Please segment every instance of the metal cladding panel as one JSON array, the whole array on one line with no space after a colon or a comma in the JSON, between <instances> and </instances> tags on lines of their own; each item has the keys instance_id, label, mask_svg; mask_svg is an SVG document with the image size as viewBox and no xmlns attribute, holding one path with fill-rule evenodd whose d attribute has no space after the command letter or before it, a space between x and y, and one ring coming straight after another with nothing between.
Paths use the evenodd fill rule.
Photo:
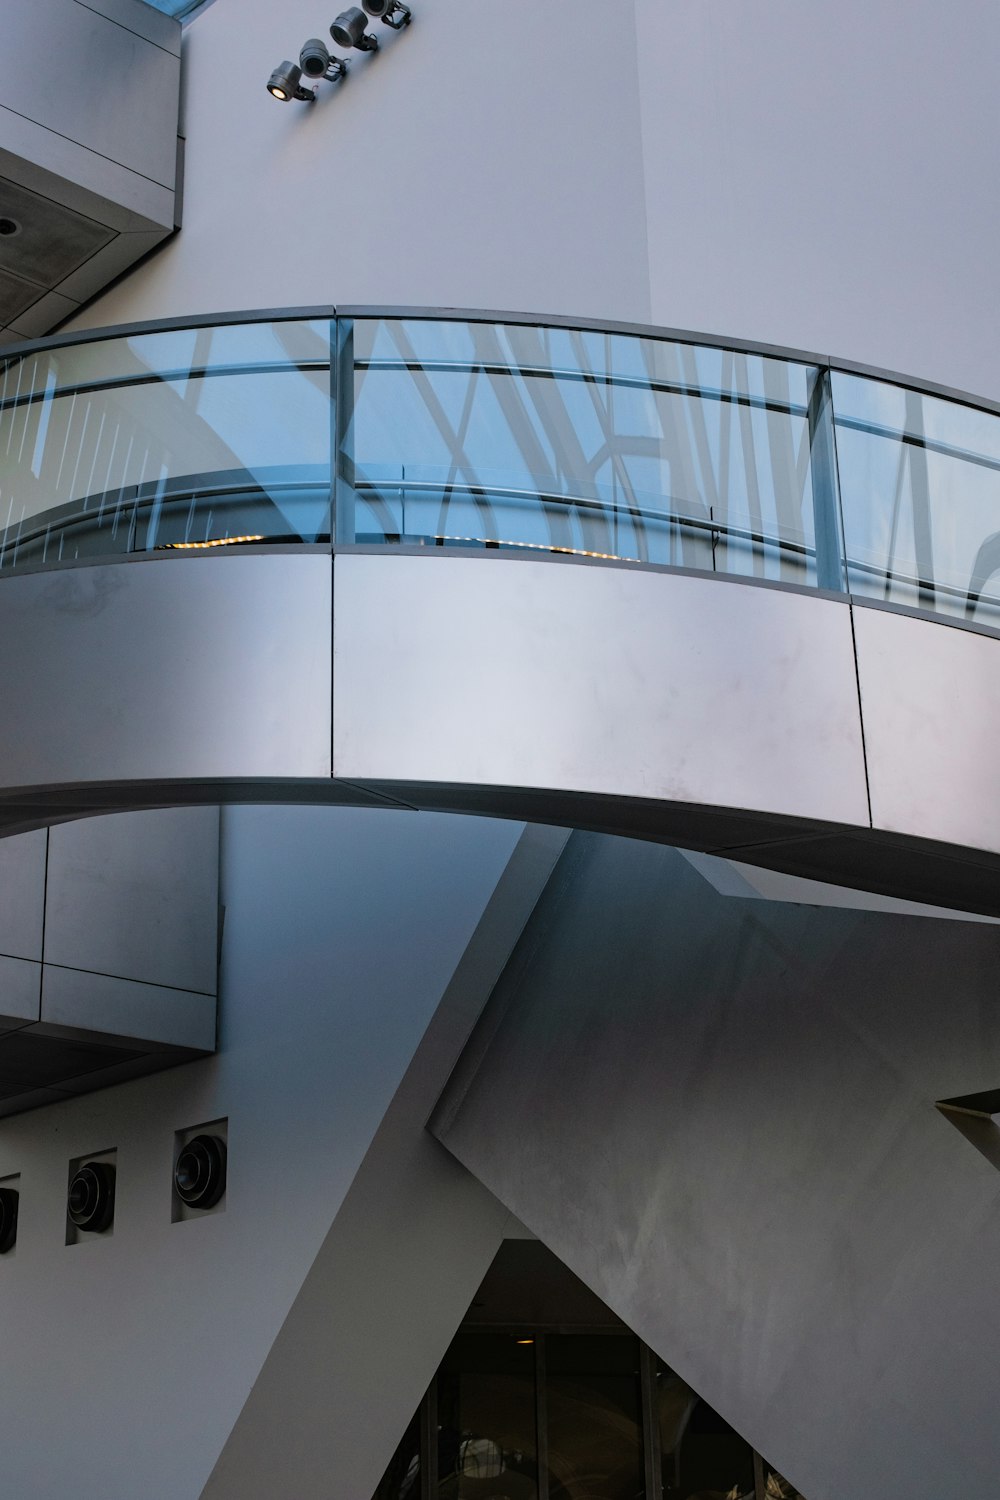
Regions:
<instances>
[{"instance_id":1,"label":"metal cladding panel","mask_svg":"<svg viewBox=\"0 0 1000 1500\"><path fill-rule=\"evenodd\" d=\"M126 235L160 229L161 238L174 224L177 205L174 188L162 185L45 128L5 107L0 99L0 176L83 216ZM92 260L102 266L110 251L100 251Z\"/></svg>"},{"instance_id":2,"label":"metal cladding panel","mask_svg":"<svg viewBox=\"0 0 1000 1500\"><path fill-rule=\"evenodd\" d=\"M178 133L180 90L180 23L135 0L32 0L31 5L6 5L0 69L0 213L18 226L0 245L0 342L40 336L70 315L170 233L178 219ZM41 87L37 68L24 63L36 58L45 75Z\"/></svg>"},{"instance_id":3,"label":"metal cladding panel","mask_svg":"<svg viewBox=\"0 0 1000 1500\"><path fill-rule=\"evenodd\" d=\"M548 788L706 804L866 825L868 810L849 612L833 600L697 577L513 559L338 556L335 562L334 770L341 777Z\"/></svg>"},{"instance_id":4,"label":"metal cladding panel","mask_svg":"<svg viewBox=\"0 0 1000 1500\"><path fill-rule=\"evenodd\" d=\"M45 909L45 963L163 986L215 995L217 984L219 824L218 807L194 807L84 819L51 829Z\"/></svg>"},{"instance_id":5,"label":"metal cladding panel","mask_svg":"<svg viewBox=\"0 0 1000 1500\"><path fill-rule=\"evenodd\" d=\"M75 0L32 0L30 6L5 5L3 59L0 63L0 101L7 108L55 133L169 188L174 186L180 67L179 54L146 38L134 26L136 12L141 23L141 7L134 5L116 21ZM44 57L49 68L45 87L40 87L36 68L23 66L25 58Z\"/></svg>"},{"instance_id":6,"label":"metal cladding panel","mask_svg":"<svg viewBox=\"0 0 1000 1500\"><path fill-rule=\"evenodd\" d=\"M326 556L246 556L222 558L188 558L65 569L7 578L0 589L0 629L4 732L0 758L0 787L43 786L61 783L271 777L327 778L330 773L330 650L331 564Z\"/></svg>"},{"instance_id":7,"label":"metal cladding panel","mask_svg":"<svg viewBox=\"0 0 1000 1500\"><path fill-rule=\"evenodd\" d=\"M38 962L2 955L0 959L0 1033L12 1028L24 1021L35 1021L39 1019L42 973L42 964Z\"/></svg>"},{"instance_id":8,"label":"metal cladding panel","mask_svg":"<svg viewBox=\"0 0 1000 1500\"><path fill-rule=\"evenodd\" d=\"M216 1045L216 999L212 996L45 964L42 982L41 1023L85 1032L97 1039L103 1034L210 1052Z\"/></svg>"},{"instance_id":9,"label":"metal cladding panel","mask_svg":"<svg viewBox=\"0 0 1000 1500\"><path fill-rule=\"evenodd\" d=\"M0 840L0 954L37 961L42 959L47 847L47 834L43 829L16 837Z\"/></svg>"},{"instance_id":10,"label":"metal cladding panel","mask_svg":"<svg viewBox=\"0 0 1000 1500\"><path fill-rule=\"evenodd\" d=\"M181 25L174 17L156 8L145 0L84 0L91 10L125 27L179 57L181 49Z\"/></svg>"},{"instance_id":11,"label":"metal cladding panel","mask_svg":"<svg viewBox=\"0 0 1000 1500\"><path fill-rule=\"evenodd\" d=\"M871 792L873 827L997 853L1000 847L1000 640L888 611L858 608L854 612L859 677Z\"/></svg>"}]
</instances>

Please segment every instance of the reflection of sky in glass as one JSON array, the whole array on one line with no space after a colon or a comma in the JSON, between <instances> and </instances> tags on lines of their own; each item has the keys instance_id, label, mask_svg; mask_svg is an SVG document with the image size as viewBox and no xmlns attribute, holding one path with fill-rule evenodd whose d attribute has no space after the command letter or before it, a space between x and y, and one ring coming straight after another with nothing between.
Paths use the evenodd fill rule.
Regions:
<instances>
[{"instance_id":1,"label":"reflection of sky in glass","mask_svg":"<svg viewBox=\"0 0 1000 1500\"><path fill-rule=\"evenodd\" d=\"M182 19L207 3L207 0L143 0L153 8L179 19Z\"/></svg>"},{"instance_id":2,"label":"reflection of sky in glass","mask_svg":"<svg viewBox=\"0 0 1000 1500\"><path fill-rule=\"evenodd\" d=\"M820 374L815 368L755 354L633 335L567 328L418 319L361 319L354 326L356 408L346 443L345 478L355 468L359 538L553 548L798 583L816 581L816 506L832 486L832 475L814 497L809 410ZM163 491L175 522L193 494L206 536L225 512L236 528L263 534L325 535L330 474L330 322L322 319L155 331L55 347L9 359L0 373L0 565L7 566L13 528L102 526L105 511L133 504L129 547L140 547L135 507ZM1000 417L897 385L834 371L832 381L840 487L852 586L857 592L979 619L1000 609Z\"/></svg>"},{"instance_id":3,"label":"reflection of sky in glass","mask_svg":"<svg viewBox=\"0 0 1000 1500\"><path fill-rule=\"evenodd\" d=\"M55 507L164 480L189 475L206 485L214 474L240 475L265 487L297 477L317 478L329 472L329 324L323 322L245 325L144 334L44 351L8 367L0 385L0 399L44 391L48 397L0 411L0 526L7 526ZM219 372L203 376L188 374L191 370Z\"/></svg>"},{"instance_id":4,"label":"reflection of sky in glass","mask_svg":"<svg viewBox=\"0 0 1000 1500\"><path fill-rule=\"evenodd\" d=\"M979 595L1000 595L996 574L1000 571L1000 419L988 412L869 379L833 372L833 385L841 491L852 586L857 592L976 618L994 614L999 604Z\"/></svg>"},{"instance_id":5,"label":"reflection of sky in glass","mask_svg":"<svg viewBox=\"0 0 1000 1500\"><path fill-rule=\"evenodd\" d=\"M1000 463L1000 418L990 412L932 396L916 393L899 386L833 371L832 376L834 405L839 422L858 422L888 429L897 434L906 434Z\"/></svg>"},{"instance_id":6,"label":"reflection of sky in glass","mask_svg":"<svg viewBox=\"0 0 1000 1500\"><path fill-rule=\"evenodd\" d=\"M806 411L812 371L761 357L589 331L504 325L384 320L355 325L356 405L352 440L358 474L395 511L391 530L470 535L542 545L547 541L702 567L777 576L809 570L814 531ZM385 487L406 484L407 492L396 501ZM559 538L551 530L556 513L562 518Z\"/></svg>"}]
</instances>

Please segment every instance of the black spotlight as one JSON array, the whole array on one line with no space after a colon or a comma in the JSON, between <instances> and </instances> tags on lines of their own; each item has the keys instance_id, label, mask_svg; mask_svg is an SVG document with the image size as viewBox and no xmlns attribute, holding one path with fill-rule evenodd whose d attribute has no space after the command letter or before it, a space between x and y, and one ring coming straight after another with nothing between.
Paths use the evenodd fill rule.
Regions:
<instances>
[{"instance_id":1,"label":"black spotlight","mask_svg":"<svg viewBox=\"0 0 1000 1500\"><path fill-rule=\"evenodd\" d=\"M205 1134L194 1137L181 1148L174 1169L174 1184L178 1197L186 1206L203 1210L213 1208L225 1192L227 1155L225 1142L219 1137Z\"/></svg>"},{"instance_id":2,"label":"black spotlight","mask_svg":"<svg viewBox=\"0 0 1000 1500\"><path fill-rule=\"evenodd\" d=\"M12 1250L16 1240L19 1198L18 1190L10 1188L0 1188L0 1255Z\"/></svg>"},{"instance_id":3,"label":"black spotlight","mask_svg":"<svg viewBox=\"0 0 1000 1500\"><path fill-rule=\"evenodd\" d=\"M383 23L395 30L399 30L409 24L412 19L412 12L409 6L401 0L362 0L365 12L370 16L377 19L381 19Z\"/></svg>"},{"instance_id":4,"label":"black spotlight","mask_svg":"<svg viewBox=\"0 0 1000 1500\"><path fill-rule=\"evenodd\" d=\"M312 78L322 78L330 62L330 53L321 39L317 38L311 38L305 42L300 52L299 63L302 72Z\"/></svg>"},{"instance_id":5,"label":"black spotlight","mask_svg":"<svg viewBox=\"0 0 1000 1500\"><path fill-rule=\"evenodd\" d=\"M302 47L299 60L301 69L308 77L325 79L332 82L346 75L348 68L347 60L332 57L322 40L318 38L311 38Z\"/></svg>"},{"instance_id":6,"label":"black spotlight","mask_svg":"<svg viewBox=\"0 0 1000 1500\"><path fill-rule=\"evenodd\" d=\"M292 99L308 102L315 102L315 92L300 86L302 69L286 59L273 71L267 84L267 91L279 101L286 102Z\"/></svg>"},{"instance_id":7,"label":"black spotlight","mask_svg":"<svg viewBox=\"0 0 1000 1500\"><path fill-rule=\"evenodd\" d=\"M114 1214L115 1192L115 1168L108 1163L88 1162L79 1167L70 1181L68 1200L68 1215L71 1222L78 1230L101 1234L110 1227Z\"/></svg>"},{"instance_id":8,"label":"black spotlight","mask_svg":"<svg viewBox=\"0 0 1000 1500\"><path fill-rule=\"evenodd\" d=\"M333 39L339 46L346 48L356 48L362 51L374 51L378 46L378 41L375 35L365 31L367 23L364 12L357 6L350 8L339 15L331 25L330 32Z\"/></svg>"}]
</instances>

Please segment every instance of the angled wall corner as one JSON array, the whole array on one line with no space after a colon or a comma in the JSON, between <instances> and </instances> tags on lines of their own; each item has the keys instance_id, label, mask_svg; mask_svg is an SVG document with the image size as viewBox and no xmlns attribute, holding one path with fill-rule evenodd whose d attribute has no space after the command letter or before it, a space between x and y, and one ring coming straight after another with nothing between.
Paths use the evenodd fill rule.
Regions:
<instances>
[{"instance_id":1,"label":"angled wall corner","mask_svg":"<svg viewBox=\"0 0 1000 1500\"><path fill-rule=\"evenodd\" d=\"M529 825L518 838L296 1297L202 1493L205 1500L264 1500L278 1494L325 1494L333 1474L338 1495L372 1495L395 1446L499 1248L511 1217L505 1208L431 1138L424 1125L473 1026L547 883L569 836L564 830Z\"/></svg>"},{"instance_id":2,"label":"angled wall corner","mask_svg":"<svg viewBox=\"0 0 1000 1500\"><path fill-rule=\"evenodd\" d=\"M1000 1125L997 1120L1000 1115L1000 1089L989 1090L937 1101L936 1106L941 1115L994 1167L1000 1169Z\"/></svg>"},{"instance_id":3,"label":"angled wall corner","mask_svg":"<svg viewBox=\"0 0 1000 1500\"><path fill-rule=\"evenodd\" d=\"M971 1124L995 1147L994 1090L1000 1058L994 990L999 934L989 925L727 898L711 888L676 850L575 833L434 1114L432 1130L460 1161L749 1441L781 1467L805 1495L880 1496L981 1490L1000 1455L992 1399L989 1312L997 1241L994 1174L939 1118L934 1103L969 1140Z\"/></svg>"},{"instance_id":4,"label":"angled wall corner","mask_svg":"<svg viewBox=\"0 0 1000 1500\"><path fill-rule=\"evenodd\" d=\"M178 222L178 140L181 24L137 0L119 0L95 8L78 0L34 0L30 6L11 6L4 18L4 46L0 64L0 219L8 221L0 236L0 343L44 335L166 237ZM45 58L44 72L34 61Z\"/></svg>"},{"instance_id":5,"label":"angled wall corner","mask_svg":"<svg viewBox=\"0 0 1000 1500\"><path fill-rule=\"evenodd\" d=\"M137 1077L214 1051L216 1035L219 891L219 812L216 807L125 813L0 840L0 1116L15 1114Z\"/></svg>"}]
</instances>

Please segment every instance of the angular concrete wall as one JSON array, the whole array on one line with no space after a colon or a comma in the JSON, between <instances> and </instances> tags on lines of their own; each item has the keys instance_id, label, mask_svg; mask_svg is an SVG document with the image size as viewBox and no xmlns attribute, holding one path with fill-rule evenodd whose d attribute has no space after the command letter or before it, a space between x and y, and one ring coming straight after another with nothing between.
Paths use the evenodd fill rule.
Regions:
<instances>
[{"instance_id":1,"label":"angular concrete wall","mask_svg":"<svg viewBox=\"0 0 1000 1500\"><path fill-rule=\"evenodd\" d=\"M993 1284L999 1244L997 1171L935 1108L935 1100L995 1087L1000 1076L1000 1023L994 996L1000 937L993 926L724 898L675 851L576 833L456 1071L432 1127L470 1170L811 1500L985 1494L1000 1462L993 1349L998 1320Z\"/></svg>"},{"instance_id":2,"label":"angular concrete wall","mask_svg":"<svg viewBox=\"0 0 1000 1500\"><path fill-rule=\"evenodd\" d=\"M21 1174L17 1248L0 1259L0 1320L16 1356L0 1374L0 1435L10 1495L55 1500L70 1491L111 1500L196 1500L231 1432L519 839L519 826L465 819L332 809L257 809L223 812L223 935L220 1053L211 1059L5 1121L0 1136L0 1177ZM171 1171L175 1131L228 1118L229 1178L224 1210L196 1220L171 1222ZM117 1147L117 1207L112 1236L76 1246L64 1243L67 1166L72 1157ZM375 1262L372 1285L353 1284L339 1315L380 1289ZM434 1346L411 1348L417 1400L425 1362L437 1359ZM302 1490L303 1500L326 1500L328 1489ZM400 1433L385 1432L386 1459ZM493 980L488 976L474 1003L483 1001ZM445 1160L444 1193L455 1176ZM415 1148L404 1130L403 1156Z\"/></svg>"}]
</instances>

